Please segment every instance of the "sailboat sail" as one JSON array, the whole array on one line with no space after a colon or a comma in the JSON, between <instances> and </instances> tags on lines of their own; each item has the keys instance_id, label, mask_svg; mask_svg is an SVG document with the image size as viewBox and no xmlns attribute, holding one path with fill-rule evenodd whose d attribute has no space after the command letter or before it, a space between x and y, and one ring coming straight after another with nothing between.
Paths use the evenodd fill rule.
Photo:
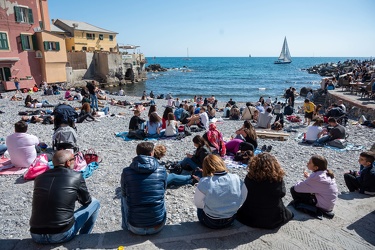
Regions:
<instances>
[{"instance_id":1,"label":"sailboat sail","mask_svg":"<svg viewBox=\"0 0 375 250\"><path fill-rule=\"evenodd\" d=\"M277 62L276 60L275 63L276 64L291 63L291 57L288 46L287 41L285 36L283 46L279 57Z\"/></svg>"}]
</instances>

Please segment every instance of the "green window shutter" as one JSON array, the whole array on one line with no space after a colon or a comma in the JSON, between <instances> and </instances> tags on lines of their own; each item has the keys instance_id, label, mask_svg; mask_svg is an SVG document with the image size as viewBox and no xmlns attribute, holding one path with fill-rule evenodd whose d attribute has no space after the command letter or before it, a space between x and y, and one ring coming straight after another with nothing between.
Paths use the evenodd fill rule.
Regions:
<instances>
[{"instance_id":1,"label":"green window shutter","mask_svg":"<svg viewBox=\"0 0 375 250\"><path fill-rule=\"evenodd\" d=\"M48 42L43 42L44 44L44 50L47 51L49 50Z\"/></svg>"},{"instance_id":2,"label":"green window shutter","mask_svg":"<svg viewBox=\"0 0 375 250\"><path fill-rule=\"evenodd\" d=\"M60 47L59 42L54 43L56 44L56 51L59 51L60 49Z\"/></svg>"},{"instance_id":3,"label":"green window shutter","mask_svg":"<svg viewBox=\"0 0 375 250\"><path fill-rule=\"evenodd\" d=\"M24 35L21 34L20 36L21 40L21 44L22 50L26 50L27 46L27 40L26 42L27 37L28 36Z\"/></svg>"},{"instance_id":4,"label":"green window shutter","mask_svg":"<svg viewBox=\"0 0 375 250\"><path fill-rule=\"evenodd\" d=\"M38 45L38 41L35 33L33 36L32 34L32 38L33 48L34 50L38 50L39 49Z\"/></svg>"},{"instance_id":5,"label":"green window shutter","mask_svg":"<svg viewBox=\"0 0 375 250\"><path fill-rule=\"evenodd\" d=\"M15 14L16 22L22 22L21 11L20 7L16 6L14 6L14 10Z\"/></svg>"},{"instance_id":6,"label":"green window shutter","mask_svg":"<svg viewBox=\"0 0 375 250\"><path fill-rule=\"evenodd\" d=\"M33 24L34 22L33 16L32 9L28 9L28 20L29 24Z\"/></svg>"},{"instance_id":7,"label":"green window shutter","mask_svg":"<svg viewBox=\"0 0 375 250\"><path fill-rule=\"evenodd\" d=\"M7 34L5 33L0 33L0 49L3 50L8 50L9 48L9 46L7 38Z\"/></svg>"}]
</instances>

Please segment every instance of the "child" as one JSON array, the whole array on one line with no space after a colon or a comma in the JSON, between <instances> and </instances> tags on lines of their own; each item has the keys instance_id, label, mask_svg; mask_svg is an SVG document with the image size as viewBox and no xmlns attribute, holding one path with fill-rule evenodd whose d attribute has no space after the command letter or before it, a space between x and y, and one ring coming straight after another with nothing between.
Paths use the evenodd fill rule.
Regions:
<instances>
[{"instance_id":1,"label":"child","mask_svg":"<svg viewBox=\"0 0 375 250\"><path fill-rule=\"evenodd\" d=\"M310 211L311 207L316 209L315 214L321 219L322 213L331 218L335 215L332 212L337 198L338 192L337 186L335 181L333 172L327 169L328 164L326 159L322 156L318 155L313 155L307 164L307 168L313 173L309 174L305 171L304 176L306 180L298 183L291 188L291 194L294 200L294 205L296 209L304 208ZM303 205L307 205L305 208Z\"/></svg>"},{"instance_id":2,"label":"child","mask_svg":"<svg viewBox=\"0 0 375 250\"><path fill-rule=\"evenodd\" d=\"M173 136L177 135L177 123L174 119L174 114L170 112L169 114L168 112L168 118L167 125L165 131L165 136L170 137L168 136Z\"/></svg>"},{"instance_id":3,"label":"child","mask_svg":"<svg viewBox=\"0 0 375 250\"><path fill-rule=\"evenodd\" d=\"M360 172L354 171L349 172L344 174L344 179L347 186L350 192L353 192L357 190L361 193L363 193L371 195L375 195L375 170L373 165L375 157L374 153L370 151L366 152L361 152L358 161L360 165Z\"/></svg>"}]
</instances>

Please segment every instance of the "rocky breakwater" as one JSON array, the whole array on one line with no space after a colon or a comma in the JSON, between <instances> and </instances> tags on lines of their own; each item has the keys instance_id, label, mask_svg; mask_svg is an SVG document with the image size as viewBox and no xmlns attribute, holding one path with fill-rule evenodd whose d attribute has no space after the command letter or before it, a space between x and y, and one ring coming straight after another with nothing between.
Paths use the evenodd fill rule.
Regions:
<instances>
[{"instance_id":1,"label":"rocky breakwater","mask_svg":"<svg viewBox=\"0 0 375 250\"><path fill-rule=\"evenodd\" d=\"M347 60L343 62L340 61L336 63L332 63L332 62L328 63L324 63L312 66L312 67L305 69L308 73L313 74L318 74L321 76L337 76L337 74L342 74L350 72L357 68L358 64L362 63L367 61L351 60Z\"/></svg>"},{"instance_id":2,"label":"rocky breakwater","mask_svg":"<svg viewBox=\"0 0 375 250\"><path fill-rule=\"evenodd\" d=\"M147 72L164 72L168 70L167 68L163 68L160 64L151 64L147 66L146 69Z\"/></svg>"}]
</instances>

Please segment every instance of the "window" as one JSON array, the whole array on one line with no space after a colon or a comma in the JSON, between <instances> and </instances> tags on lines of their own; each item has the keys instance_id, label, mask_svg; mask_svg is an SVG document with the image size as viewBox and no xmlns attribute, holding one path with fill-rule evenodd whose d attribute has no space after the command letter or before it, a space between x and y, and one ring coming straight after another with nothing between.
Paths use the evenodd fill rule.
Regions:
<instances>
[{"instance_id":1,"label":"window","mask_svg":"<svg viewBox=\"0 0 375 250\"><path fill-rule=\"evenodd\" d=\"M21 41L22 50L32 50L32 37L33 36L29 35L22 34L20 35Z\"/></svg>"},{"instance_id":2,"label":"window","mask_svg":"<svg viewBox=\"0 0 375 250\"><path fill-rule=\"evenodd\" d=\"M0 32L0 50L9 50L9 45L7 35L7 33Z\"/></svg>"},{"instance_id":3,"label":"window","mask_svg":"<svg viewBox=\"0 0 375 250\"><path fill-rule=\"evenodd\" d=\"M60 49L60 47L59 42L55 42L45 41L44 44L44 50L47 51L59 51Z\"/></svg>"},{"instance_id":4,"label":"window","mask_svg":"<svg viewBox=\"0 0 375 250\"><path fill-rule=\"evenodd\" d=\"M26 7L16 6L14 6L14 7L16 22L22 23L26 23L33 24L34 22L33 16L32 9L30 9Z\"/></svg>"},{"instance_id":5,"label":"window","mask_svg":"<svg viewBox=\"0 0 375 250\"><path fill-rule=\"evenodd\" d=\"M109 40L112 41L113 41L113 35L109 35Z\"/></svg>"},{"instance_id":6,"label":"window","mask_svg":"<svg viewBox=\"0 0 375 250\"><path fill-rule=\"evenodd\" d=\"M85 46L83 46L82 49L83 51L87 51L87 47Z\"/></svg>"},{"instance_id":7,"label":"window","mask_svg":"<svg viewBox=\"0 0 375 250\"><path fill-rule=\"evenodd\" d=\"M91 33L86 33L86 38L89 40L95 40L95 34Z\"/></svg>"},{"instance_id":8,"label":"window","mask_svg":"<svg viewBox=\"0 0 375 250\"><path fill-rule=\"evenodd\" d=\"M104 39L104 35L103 34L99 34L99 40L103 40Z\"/></svg>"}]
</instances>

